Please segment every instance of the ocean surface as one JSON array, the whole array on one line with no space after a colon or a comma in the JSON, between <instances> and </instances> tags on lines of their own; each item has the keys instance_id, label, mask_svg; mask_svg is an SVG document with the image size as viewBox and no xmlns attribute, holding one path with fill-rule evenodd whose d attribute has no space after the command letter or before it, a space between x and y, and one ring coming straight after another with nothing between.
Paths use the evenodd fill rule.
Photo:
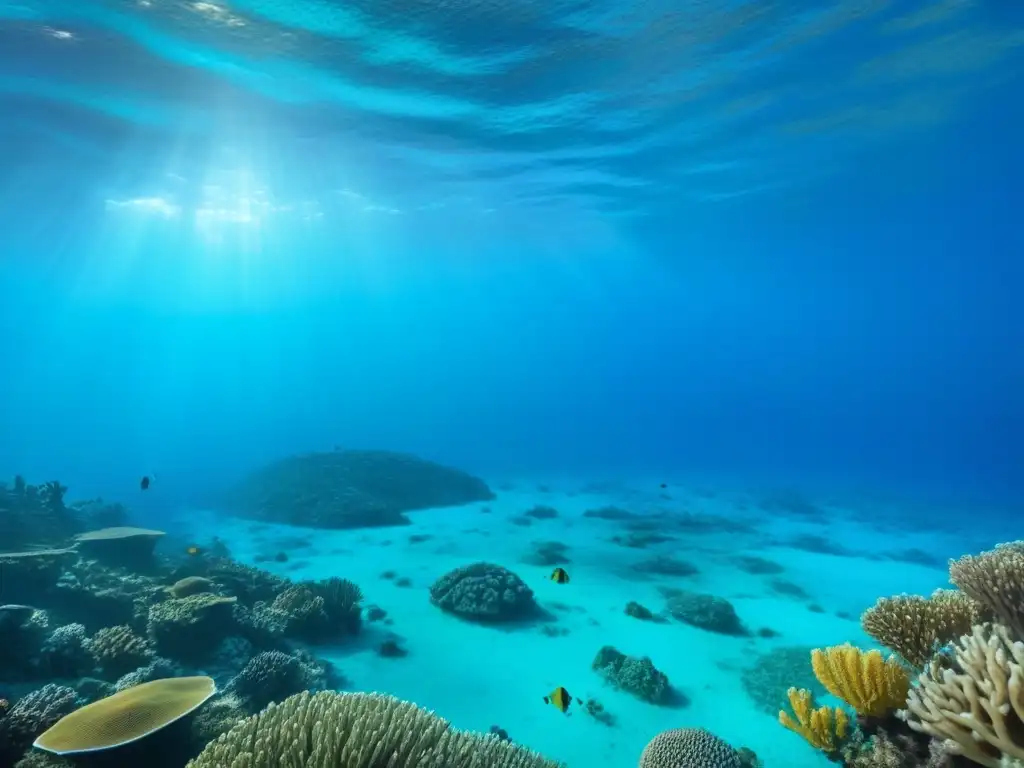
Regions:
<instances>
[{"instance_id":1,"label":"ocean surface","mask_svg":"<svg viewBox=\"0 0 1024 768\"><path fill-rule=\"evenodd\" d=\"M125 505L128 524L166 532L157 554L179 558L187 544L222 539L235 561L293 580L350 579L389 616L409 655L385 658L371 641L315 648L342 673L342 691L378 691L419 703L467 730L506 729L512 740L575 768L633 768L650 738L667 728L704 727L778 768L822 766L828 761L752 699L742 680L752 661L777 648L849 643L876 648L858 618L878 597L949 587L948 560L1024 537L1024 143L1024 4L994 0L705 0L498 2L491 0L0 0L0 481L61 482L71 500L100 498ZM292 455L348 449L395 450L475 474L496 492L493 502L409 511L410 526L331 530L235 518L220 500L254 470ZM430 603L428 588L444 572L480 560L520 575L557 623L504 630L459 620ZM622 610L632 600L660 610L668 590L686 588L728 599L751 634L729 638L676 622L639 621ZM686 702L658 707L607 685L590 667L602 645L654 661ZM691 528L634 547L627 524L583 514L609 505ZM614 725L579 710L566 717L542 699L560 685L582 700L600 699ZM552 540L566 546L569 584L557 584L530 553ZM0 550L67 544L61 535L21 542L0 523ZM778 563L784 583L736 566L749 556ZM690 575L640 572L659 556L692 564ZM557 510L552 518L522 518L536 504Z\"/></svg>"}]
</instances>

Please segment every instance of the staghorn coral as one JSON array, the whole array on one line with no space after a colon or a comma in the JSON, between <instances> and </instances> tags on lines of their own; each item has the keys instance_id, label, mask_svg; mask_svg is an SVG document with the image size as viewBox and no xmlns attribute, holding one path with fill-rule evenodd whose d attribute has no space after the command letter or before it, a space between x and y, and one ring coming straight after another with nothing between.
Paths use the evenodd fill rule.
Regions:
<instances>
[{"instance_id":1,"label":"staghorn coral","mask_svg":"<svg viewBox=\"0 0 1024 768\"><path fill-rule=\"evenodd\" d=\"M538 609L532 590L514 573L498 565L482 562L477 562L451 571L440 577L430 588L430 598L432 603L444 610L465 618L489 622L512 621L537 613Z\"/></svg>"},{"instance_id":2,"label":"staghorn coral","mask_svg":"<svg viewBox=\"0 0 1024 768\"><path fill-rule=\"evenodd\" d=\"M878 650L865 652L848 644L813 650L811 654L812 668L816 676L829 692L853 707L860 716L880 717L905 705L910 682L908 674L893 656L885 660Z\"/></svg>"},{"instance_id":3,"label":"staghorn coral","mask_svg":"<svg viewBox=\"0 0 1024 768\"><path fill-rule=\"evenodd\" d=\"M146 665L154 655L147 641L132 631L129 626L120 625L101 629L86 643L86 648L95 660L97 667L106 675L115 679L120 676Z\"/></svg>"},{"instance_id":4,"label":"staghorn coral","mask_svg":"<svg viewBox=\"0 0 1024 768\"><path fill-rule=\"evenodd\" d=\"M996 545L994 549L975 556L969 555L950 561L950 581L968 596L985 606L993 615L996 621L1010 630L1014 639L1024 641L1024 540Z\"/></svg>"},{"instance_id":5,"label":"staghorn coral","mask_svg":"<svg viewBox=\"0 0 1024 768\"><path fill-rule=\"evenodd\" d=\"M833 754L837 752L848 735L849 717L845 711L838 707L833 709L826 706L815 708L810 691L803 689L789 688L787 694L795 719L783 710L779 711L778 716L780 724L798 734L814 747L828 754Z\"/></svg>"},{"instance_id":6,"label":"staghorn coral","mask_svg":"<svg viewBox=\"0 0 1024 768\"><path fill-rule=\"evenodd\" d=\"M360 586L347 579L333 577L313 583L312 588L322 599L332 634L357 634L361 627L361 603L363 596Z\"/></svg>"},{"instance_id":7,"label":"staghorn coral","mask_svg":"<svg viewBox=\"0 0 1024 768\"><path fill-rule=\"evenodd\" d=\"M939 589L929 597L906 594L881 598L862 614L861 623L865 631L881 644L900 655L907 663L918 669L923 667L939 647L943 646L970 632L973 625L981 623L987 618L986 610L981 604L960 591Z\"/></svg>"},{"instance_id":8,"label":"staghorn coral","mask_svg":"<svg viewBox=\"0 0 1024 768\"><path fill-rule=\"evenodd\" d=\"M742 768L744 764L738 751L726 742L709 731L701 728L681 728L663 731L653 738L646 746L641 755L638 768Z\"/></svg>"},{"instance_id":9,"label":"staghorn coral","mask_svg":"<svg viewBox=\"0 0 1024 768\"><path fill-rule=\"evenodd\" d=\"M1000 625L976 626L955 645L953 660L941 655L932 659L908 695L906 709L899 714L912 729L943 741L951 754L961 755L987 768L998 768L1007 764L1000 761L1024 760L1024 643L1013 641L1010 630Z\"/></svg>"},{"instance_id":10,"label":"staghorn coral","mask_svg":"<svg viewBox=\"0 0 1024 768\"><path fill-rule=\"evenodd\" d=\"M505 768L557 768L557 764L535 753L491 735L479 735L453 729L447 721L411 703L380 694L322 692L314 694L306 692L291 697L243 721L211 743L185 768L279 768L286 765L300 765L304 768L372 768L385 763L393 766L416 765L422 768L470 768L484 765Z\"/></svg>"}]
</instances>

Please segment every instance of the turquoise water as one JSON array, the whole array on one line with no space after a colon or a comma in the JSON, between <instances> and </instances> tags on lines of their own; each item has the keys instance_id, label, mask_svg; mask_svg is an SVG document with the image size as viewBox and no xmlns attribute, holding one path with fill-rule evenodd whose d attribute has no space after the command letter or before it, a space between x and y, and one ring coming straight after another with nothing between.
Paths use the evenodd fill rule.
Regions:
<instances>
[{"instance_id":1,"label":"turquoise water","mask_svg":"<svg viewBox=\"0 0 1024 768\"><path fill-rule=\"evenodd\" d=\"M168 533L158 552L178 558L186 544L221 536L236 560L296 580L348 577L389 614L410 655L380 658L372 641L317 649L345 675L344 690L387 692L436 710L462 729L505 728L513 739L575 768L632 767L649 739L664 728L700 726L755 750L768 766L817 766L826 760L750 701L742 671L773 647L873 644L857 617L880 596L949 586L945 560L1019 538L1024 497L1024 327L1018 310L1024 272L1019 200L1024 199L1024 9L993 0L774 2L503 2L0 0L0 325L6 350L0 376L0 477L65 483L69 500L100 497L127 507L127 522ZM498 494L484 515L476 504L411 512L412 527L341 530L257 529L228 513L222 493L258 467L297 453L378 447L412 454L478 475ZM430 604L426 589L446 571L480 559L513 569L560 621L506 633L456 620ZM731 600L744 623L779 636L722 638L681 624L642 623L622 613L629 600L662 609L665 589L684 585ZM685 694L689 707L655 707L604 685L589 664L605 644L654 661ZM582 514L610 503L644 516L712 515L716 524L640 548L622 545L623 526ZM606 705L615 727L579 712L566 719L541 700L557 685ZM527 554L550 539L571 548L570 585L555 585ZM786 594L735 564L750 554L778 561L803 594ZM685 558L699 573L637 578L635 565L655 555ZM67 544L65 535L20 537L0 526L0 550ZM795 489L817 511L807 516L761 502L780 489ZM276 563L265 540L310 537L316 546ZM553 505L557 518L516 522L534 504ZM809 551L804 535L840 543L830 551ZM388 568L411 579L411 589L379 577Z\"/></svg>"}]
</instances>

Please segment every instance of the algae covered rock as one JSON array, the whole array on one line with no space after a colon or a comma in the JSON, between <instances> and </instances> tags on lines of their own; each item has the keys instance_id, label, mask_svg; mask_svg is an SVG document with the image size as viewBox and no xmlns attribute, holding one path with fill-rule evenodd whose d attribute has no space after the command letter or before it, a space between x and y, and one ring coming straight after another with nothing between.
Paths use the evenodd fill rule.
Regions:
<instances>
[{"instance_id":1,"label":"algae covered rock","mask_svg":"<svg viewBox=\"0 0 1024 768\"><path fill-rule=\"evenodd\" d=\"M673 699L673 692L667 676L656 668L649 657L636 657L628 656L612 646L604 646L597 653L592 663L592 668L614 687L629 693L644 701L655 704L667 704Z\"/></svg>"},{"instance_id":2,"label":"algae covered rock","mask_svg":"<svg viewBox=\"0 0 1024 768\"><path fill-rule=\"evenodd\" d=\"M520 577L501 566L484 562L478 562L452 570L441 577L430 588L431 602L444 610L469 619L487 622L513 621L529 617L539 611L533 592Z\"/></svg>"},{"instance_id":3,"label":"algae covered rock","mask_svg":"<svg viewBox=\"0 0 1024 768\"><path fill-rule=\"evenodd\" d=\"M667 601L667 608L673 618L696 627L721 634L741 636L748 635L749 631L743 626L732 604L726 599L709 594L681 591L673 594Z\"/></svg>"},{"instance_id":4,"label":"algae covered rock","mask_svg":"<svg viewBox=\"0 0 1024 768\"><path fill-rule=\"evenodd\" d=\"M253 473L227 495L224 503L228 511L242 517L314 527L340 529L408 524L404 512L434 507L454 506L493 499L494 495L483 481L464 472L405 454L383 451L344 450L291 457L274 463Z\"/></svg>"}]
</instances>

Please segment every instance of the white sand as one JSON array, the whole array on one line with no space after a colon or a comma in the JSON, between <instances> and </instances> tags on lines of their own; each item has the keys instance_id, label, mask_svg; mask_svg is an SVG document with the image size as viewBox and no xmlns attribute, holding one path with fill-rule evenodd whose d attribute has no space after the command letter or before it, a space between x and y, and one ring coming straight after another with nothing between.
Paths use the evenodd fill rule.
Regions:
<instances>
[{"instance_id":1,"label":"white sand","mask_svg":"<svg viewBox=\"0 0 1024 768\"><path fill-rule=\"evenodd\" d=\"M816 520L771 515L725 494L709 498L672 485L665 501L656 482L600 496L552 492L502 492L485 515L479 505L414 513L412 527L334 532L271 526L254 535L252 522L191 514L186 535L203 536L215 529L239 560L253 564L258 553L276 552L275 538L309 536L313 547L288 549L290 562L258 565L294 579L342 576L361 584L367 603L384 607L394 625L368 624L364 636L355 645L315 649L343 672L349 690L386 692L434 710L461 728L486 732L493 723L506 729L513 740L577 768L633 768L648 740L662 730L675 727L705 726L735 745L752 747L770 768L826 766L828 761L753 705L741 684L739 672L759 654L779 645L872 644L859 627L858 615L878 597L906 591L924 594L947 583L943 567L813 553L774 544L800 534L822 535L858 552L918 548L944 557L961 551L948 534L879 533L876 527L864 526L852 510L835 508ZM507 630L468 623L438 610L429 601L428 586L448 569L483 559L509 567L530 584L542 606L557 601L573 608L555 612L565 636L546 636L538 625ZM607 540L624 532L620 523L582 517L584 510L611 504L642 513L661 507L758 521L755 533L694 533L645 549L630 549ZM708 592L731 600L749 628L771 627L781 634L774 639L726 637L676 622L657 624L625 616L624 605L633 599L658 612L665 605L657 586L676 586ZM607 686L589 667L596 651L608 643L631 655L647 655L691 701L687 708L655 707ZM759 555L786 566L782 578L800 584L811 597L803 600L780 597L767 587L772 577L746 574L730 560L736 554ZM543 539L569 544L571 584L559 586L548 579L551 568L523 564L522 557ZM564 686L577 698L597 697L617 720L615 728L600 724L576 706L568 718L541 701L555 686ZM629 580L630 565L659 553L672 554L699 567L698 576ZM375 647L390 630L403 637L410 655L401 659L379 658ZM536 504L553 505L561 515L522 528L509 520ZM413 580L409 589L379 577L387 569ZM430 534L426 542L408 543L413 534ZM813 601L823 612L808 610Z\"/></svg>"}]
</instances>

